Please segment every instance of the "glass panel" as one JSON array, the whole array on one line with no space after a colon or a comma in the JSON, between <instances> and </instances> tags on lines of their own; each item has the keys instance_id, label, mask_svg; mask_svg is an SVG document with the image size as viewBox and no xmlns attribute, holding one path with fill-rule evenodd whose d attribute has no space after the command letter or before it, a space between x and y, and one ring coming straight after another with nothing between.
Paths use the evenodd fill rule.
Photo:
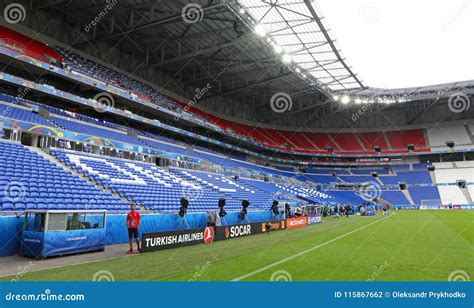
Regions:
<instances>
[{"instance_id":1,"label":"glass panel","mask_svg":"<svg viewBox=\"0 0 474 308\"><path fill-rule=\"evenodd\" d=\"M46 214L44 213L28 213L26 217L26 221L24 227L25 231L29 231L44 232Z\"/></svg>"},{"instance_id":2,"label":"glass panel","mask_svg":"<svg viewBox=\"0 0 474 308\"><path fill-rule=\"evenodd\" d=\"M66 220L67 214L63 213L49 213L47 231L62 231L66 230Z\"/></svg>"}]
</instances>

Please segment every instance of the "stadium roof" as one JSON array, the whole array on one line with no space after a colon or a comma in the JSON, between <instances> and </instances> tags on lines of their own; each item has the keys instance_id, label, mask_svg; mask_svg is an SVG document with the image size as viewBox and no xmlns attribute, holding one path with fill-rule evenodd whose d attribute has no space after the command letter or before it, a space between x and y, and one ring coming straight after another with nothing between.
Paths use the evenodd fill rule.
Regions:
<instances>
[{"instance_id":1,"label":"stadium roof","mask_svg":"<svg viewBox=\"0 0 474 308\"><path fill-rule=\"evenodd\" d=\"M304 77L314 76L321 87L326 87L332 90L344 90L364 87L362 83L341 55L341 51L338 47L321 12L313 0L269 0L265 1L243 0L237 0L238 5L242 7L239 11L244 17L247 13L251 18L256 33L266 37L277 53L282 53L282 61L296 65L295 70Z\"/></svg>"},{"instance_id":2,"label":"stadium roof","mask_svg":"<svg viewBox=\"0 0 474 308\"><path fill-rule=\"evenodd\" d=\"M367 86L388 89L428 86L465 81L473 79L474 63L472 53L474 42L471 38L474 27L474 2L463 0L416 0L385 0L381 1L365 0L318 0L317 2L329 24L333 33L346 56L355 67Z\"/></svg>"}]
</instances>

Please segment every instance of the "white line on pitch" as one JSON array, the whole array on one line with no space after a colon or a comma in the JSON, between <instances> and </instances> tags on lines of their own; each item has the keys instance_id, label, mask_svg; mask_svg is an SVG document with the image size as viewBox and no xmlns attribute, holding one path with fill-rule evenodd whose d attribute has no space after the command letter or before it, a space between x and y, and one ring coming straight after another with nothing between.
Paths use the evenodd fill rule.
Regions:
<instances>
[{"instance_id":1,"label":"white line on pitch","mask_svg":"<svg viewBox=\"0 0 474 308\"><path fill-rule=\"evenodd\" d=\"M307 253L320 248L335 241L345 237L370 226L396 214L392 212L392 214L383 218L373 222L361 227L339 236L335 238L321 244L312 247L306 250L300 252L296 254L283 259L268 265L249 273L233 279L230 281L239 281L243 279L247 278L276 266L282 264Z\"/></svg>"}]
</instances>

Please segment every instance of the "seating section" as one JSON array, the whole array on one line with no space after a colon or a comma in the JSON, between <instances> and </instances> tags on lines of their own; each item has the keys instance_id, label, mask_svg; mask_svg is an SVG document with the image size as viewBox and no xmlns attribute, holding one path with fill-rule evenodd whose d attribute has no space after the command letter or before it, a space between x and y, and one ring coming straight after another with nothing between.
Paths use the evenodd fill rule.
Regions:
<instances>
[{"instance_id":1,"label":"seating section","mask_svg":"<svg viewBox=\"0 0 474 308\"><path fill-rule=\"evenodd\" d=\"M337 183L341 181L336 177L331 175L320 175L306 174L301 176L297 178L311 181L317 183L324 184Z\"/></svg>"},{"instance_id":2,"label":"seating section","mask_svg":"<svg viewBox=\"0 0 474 308\"><path fill-rule=\"evenodd\" d=\"M347 183L359 183L372 182L376 181L374 177L370 175L364 176L357 176L354 175L350 176L339 176L340 179Z\"/></svg>"},{"instance_id":3,"label":"seating section","mask_svg":"<svg viewBox=\"0 0 474 308\"><path fill-rule=\"evenodd\" d=\"M424 130L422 129L411 129L413 130L393 131L387 131L386 134L391 144L391 148L395 150L406 150L408 144L413 144L416 149L425 149L428 147L425 139Z\"/></svg>"},{"instance_id":4,"label":"seating section","mask_svg":"<svg viewBox=\"0 0 474 308\"><path fill-rule=\"evenodd\" d=\"M464 180L469 183L474 183L474 168L453 168L451 169L435 169L435 175L437 183L440 184L446 183L447 184L455 184L457 180Z\"/></svg>"},{"instance_id":5,"label":"seating section","mask_svg":"<svg viewBox=\"0 0 474 308\"><path fill-rule=\"evenodd\" d=\"M367 202L367 201L361 198L355 191L337 190L326 190L325 192L335 198L335 200L341 200L341 202L345 203L349 203L355 205L359 205Z\"/></svg>"},{"instance_id":6,"label":"seating section","mask_svg":"<svg viewBox=\"0 0 474 308\"><path fill-rule=\"evenodd\" d=\"M427 132L429 143L431 147L446 147L446 141L454 141L455 145L461 145L472 144L470 139L464 126L460 125L454 126L449 126L440 124L432 128L428 128Z\"/></svg>"},{"instance_id":7,"label":"seating section","mask_svg":"<svg viewBox=\"0 0 474 308\"><path fill-rule=\"evenodd\" d=\"M12 119L25 121L27 122L34 123L47 126L51 126L56 127L50 122L49 122L37 114L34 113L30 110L15 107L8 105L0 104L0 116Z\"/></svg>"},{"instance_id":8,"label":"seating section","mask_svg":"<svg viewBox=\"0 0 474 308\"><path fill-rule=\"evenodd\" d=\"M456 185L446 185L442 186L438 186L441 202L446 205L451 204L460 205L465 204L463 205L468 204L466 198L460 188Z\"/></svg>"},{"instance_id":9,"label":"seating section","mask_svg":"<svg viewBox=\"0 0 474 308\"><path fill-rule=\"evenodd\" d=\"M359 144L358 138L355 133L336 133L338 134L332 133L334 134L327 134L337 143L338 147L342 150L351 151L362 151L364 150L360 143Z\"/></svg>"},{"instance_id":10,"label":"seating section","mask_svg":"<svg viewBox=\"0 0 474 308\"><path fill-rule=\"evenodd\" d=\"M410 203L403 193L402 191L396 190L398 191L392 190L383 190L381 193L381 198L389 202L393 205L399 206L406 205L410 205Z\"/></svg>"},{"instance_id":11,"label":"seating section","mask_svg":"<svg viewBox=\"0 0 474 308\"><path fill-rule=\"evenodd\" d=\"M233 210L240 210L242 200L247 199L251 202L251 209L259 209L263 210L268 209L274 196L263 190L255 189L247 186L239 180L231 180L220 175L195 171L171 168L170 171L187 180L201 187L201 191L197 191L198 197L202 195L208 198L205 205L210 209L216 209L217 201L220 197L226 198L226 208ZM201 198L197 198L196 202L199 202Z\"/></svg>"},{"instance_id":12,"label":"seating section","mask_svg":"<svg viewBox=\"0 0 474 308\"><path fill-rule=\"evenodd\" d=\"M119 133L115 131L97 127L92 125L89 125L72 120L52 116L50 119L53 122L64 129L75 132L114 140L126 143L141 145L144 145L140 140L129 136L125 133Z\"/></svg>"},{"instance_id":13,"label":"seating section","mask_svg":"<svg viewBox=\"0 0 474 308\"><path fill-rule=\"evenodd\" d=\"M407 144L414 144L417 151L429 151L429 147L440 148L446 148L446 141L454 141L457 146L473 146L473 140L468 135L467 127L459 125L438 124L434 127L423 129L398 130L382 132L359 132L355 133L347 132L332 133L318 132L303 132L268 128L234 122L211 115L185 103L176 100L163 94L159 91L146 83L133 78L125 74L89 60L69 50L58 47L54 49L45 44L2 26L0 30L1 36L0 43L4 46L16 50L46 63L61 64L96 79L130 92L135 96L201 121L211 126L221 128L229 134L273 148L304 153L318 153L327 154L326 147L332 147L337 154L374 154L373 147L379 145L384 153L407 153ZM90 118L79 115L67 115L91 123L97 122ZM56 108L44 106L48 111L65 116L64 112ZM40 124L44 125L44 119L30 118L30 120L38 120ZM115 128L113 123L100 123L103 125ZM474 129L474 125L470 124L472 132Z\"/></svg>"},{"instance_id":14,"label":"seating section","mask_svg":"<svg viewBox=\"0 0 474 308\"><path fill-rule=\"evenodd\" d=\"M62 55L64 63L76 70L95 79L100 80L132 92L142 99L148 100L160 105L171 108L177 105L169 98L158 91L154 88L144 83L134 79L126 75L86 59L81 56L63 48L57 47L57 51Z\"/></svg>"},{"instance_id":15,"label":"seating section","mask_svg":"<svg viewBox=\"0 0 474 308\"><path fill-rule=\"evenodd\" d=\"M118 198L99 189L78 176L64 170L36 153L21 145L7 142L0 142L0 191L2 204L0 208L1 211L18 211L42 209L105 209L113 211L128 210L128 204L124 203Z\"/></svg>"},{"instance_id":16,"label":"seating section","mask_svg":"<svg viewBox=\"0 0 474 308\"><path fill-rule=\"evenodd\" d=\"M271 199L271 194L258 190L253 190L238 182L230 180L219 175L174 168L166 170L149 163L145 163L84 154L70 151L52 150L51 153L64 163L82 172L90 178L127 198L145 206L145 208L166 212L175 212L179 210L181 197L188 196L191 201L190 211L206 211L216 209L218 198L226 197L229 210L240 210L242 199L249 199L252 204L252 209L258 209L267 208Z\"/></svg>"},{"instance_id":17,"label":"seating section","mask_svg":"<svg viewBox=\"0 0 474 308\"><path fill-rule=\"evenodd\" d=\"M389 148L387 144L383 133L379 132L364 132L362 133L358 133L359 139L365 148L366 150L370 150L374 149L374 146L380 146L382 150L388 150Z\"/></svg>"},{"instance_id":18,"label":"seating section","mask_svg":"<svg viewBox=\"0 0 474 308\"><path fill-rule=\"evenodd\" d=\"M236 134L242 138L254 141L273 148L287 150L297 150L304 153L318 152L319 153L328 153L325 147L332 147L336 153L347 154L373 154L375 145L380 146L384 150L390 153L403 153L408 152L407 147L408 144L414 144L417 151L429 151L428 143L425 138L425 133L424 129L417 129L398 131L357 133L336 133L306 132L290 131L264 128L247 125L234 122L220 118L202 111L194 107L178 102L179 105L193 113L205 119L230 134ZM386 141L386 137L390 141L390 146Z\"/></svg>"},{"instance_id":19,"label":"seating section","mask_svg":"<svg viewBox=\"0 0 474 308\"><path fill-rule=\"evenodd\" d=\"M375 168L367 169L362 169L364 168L358 169L351 169L350 172L352 174L359 174L361 175L366 174L370 174L373 172L375 172L379 174L387 174L389 173L388 169L379 168L373 167Z\"/></svg>"},{"instance_id":20,"label":"seating section","mask_svg":"<svg viewBox=\"0 0 474 308\"><path fill-rule=\"evenodd\" d=\"M415 184L432 184L432 180L428 171L398 171L395 176L388 175L379 177L382 182L386 185L397 185L398 183Z\"/></svg>"},{"instance_id":21,"label":"seating section","mask_svg":"<svg viewBox=\"0 0 474 308\"><path fill-rule=\"evenodd\" d=\"M20 52L32 58L34 58L43 62L50 63L55 61L59 63L62 59L62 56L52 48L45 44L24 35L18 32L10 30L10 29L0 25L0 44L2 45Z\"/></svg>"},{"instance_id":22,"label":"seating section","mask_svg":"<svg viewBox=\"0 0 474 308\"><path fill-rule=\"evenodd\" d=\"M440 195L437 187L435 186L413 186L408 189L411 196L415 204L416 205L420 206L422 204L422 200L440 200Z\"/></svg>"}]
</instances>

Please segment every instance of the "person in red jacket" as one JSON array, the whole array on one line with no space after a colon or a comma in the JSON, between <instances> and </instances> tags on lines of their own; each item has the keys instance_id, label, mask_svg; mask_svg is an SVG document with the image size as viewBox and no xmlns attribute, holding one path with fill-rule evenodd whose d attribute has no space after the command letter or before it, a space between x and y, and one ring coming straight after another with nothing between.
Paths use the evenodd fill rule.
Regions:
<instances>
[{"instance_id":1,"label":"person in red jacket","mask_svg":"<svg viewBox=\"0 0 474 308\"><path fill-rule=\"evenodd\" d=\"M128 230L129 240L130 250L126 253L131 254L133 253L133 244L132 237L134 237L136 241L137 245L138 252L141 252L140 241L138 234L138 230L140 226L141 220L141 214L137 211L135 210L136 206L133 202L131 205L131 210L128 214L126 219L126 223Z\"/></svg>"}]
</instances>

